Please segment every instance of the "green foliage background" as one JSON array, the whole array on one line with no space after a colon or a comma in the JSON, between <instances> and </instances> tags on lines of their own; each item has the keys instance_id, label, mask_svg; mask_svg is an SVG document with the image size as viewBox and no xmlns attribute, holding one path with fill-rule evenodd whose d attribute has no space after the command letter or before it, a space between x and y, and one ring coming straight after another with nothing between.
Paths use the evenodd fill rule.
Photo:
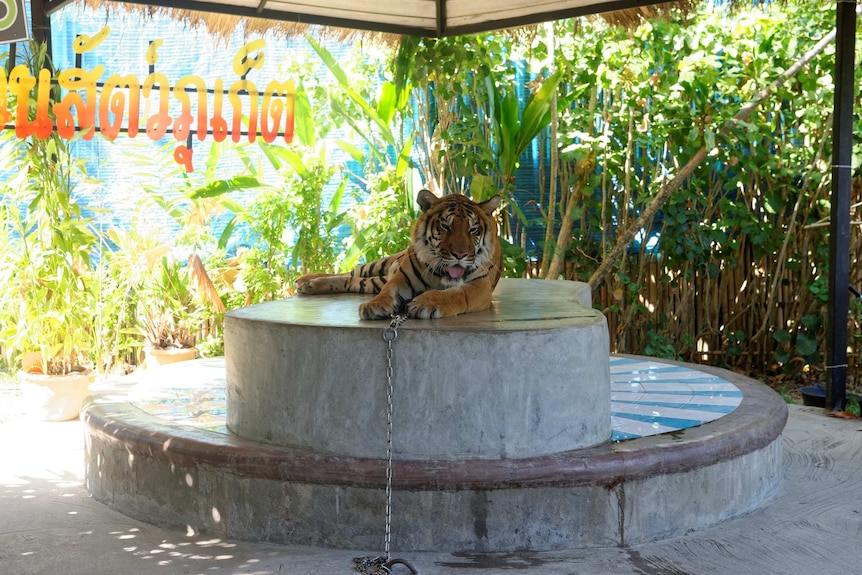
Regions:
<instances>
[{"instance_id":1,"label":"green foliage background","mask_svg":"<svg viewBox=\"0 0 862 575\"><path fill-rule=\"evenodd\" d=\"M567 278L586 280L614 241L616 233L629 225L662 184L705 144L710 156L666 203L639 247L615 263L615 270L596 295L609 317L617 350L735 366L751 372L815 373L820 368L825 318L825 296L829 207L834 44L760 105L753 116L721 138L719 132L733 115L793 64L834 26L834 10L822 3L788 2L778 9L741 11L729 18L724 13L705 10L686 22L648 22L633 32L576 27L554 38L572 38L572 46L556 46L565 56L556 60L573 86L589 85L590 96L560 115L562 188L572 184L582 158L594 158L599 169L590 174L589 194L579 194L573 233L566 246ZM860 143L854 153L854 201L860 200ZM856 91L856 133L862 133L860 89ZM858 334L858 310L850 320L849 329ZM859 237L854 229L853 252L858 255ZM862 278L855 269L851 282L857 284Z\"/></svg>"}]
</instances>

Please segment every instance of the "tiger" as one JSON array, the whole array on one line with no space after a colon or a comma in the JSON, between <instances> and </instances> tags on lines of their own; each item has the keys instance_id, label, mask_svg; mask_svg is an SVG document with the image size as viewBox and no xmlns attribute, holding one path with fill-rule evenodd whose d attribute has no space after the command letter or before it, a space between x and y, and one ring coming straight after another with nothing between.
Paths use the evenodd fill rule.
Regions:
<instances>
[{"instance_id":1,"label":"tiger","mask_svg":"<svg viewBox=\"0 0 862 575\"><path fill-rule=\"evenodd\" d=\"M406 250L360 266L345 274L310 274L299 277L295 282L296 293L305 295L343 293L377 294L359 307L359 317L364 320L388 319L398 314L417 319L435 319L489 309L492 294L501 276L502 260L497 224L493 214L500 207L501 197L496 195L478 204L462 194L451 194L439 197L424 188L416 197L421 213L412 229L410 245Z\"/></svg>"}]
</instances>

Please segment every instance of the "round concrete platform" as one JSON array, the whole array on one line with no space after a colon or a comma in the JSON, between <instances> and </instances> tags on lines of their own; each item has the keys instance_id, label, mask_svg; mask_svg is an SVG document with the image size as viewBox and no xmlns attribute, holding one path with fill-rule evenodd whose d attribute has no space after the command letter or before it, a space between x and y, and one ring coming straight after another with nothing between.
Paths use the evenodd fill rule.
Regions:
<instances>
[{"instance_id":1,"label":"round concrete platform","mask_svg":"<svg viewBox=\"0 0 862 575\"><path fill-rule=\"evenodd\" d=\"M490 310L437 320L409 320L399 328L393 351L395 460L428 459L517 458L556 453L600 444L611 439L610 408L609 341L605 316L589 306L590 292L587 283L503 279L496 288ZM341 294L297 297L255 305L229 312L225 324L225 351L227 374L227 425L232 432L247 439L325 454L375 458L387 456L387 346L382 335L389 322L359 320L358 307L368 296Z\"/></svg>"},{"instance_id":2,"label":"round concrete platform","mask_svg":"<svg viewBox=\"0 0 862 575\"><path fill-rule=\"evenodd\" d=\"M776 393L758 382L723 370L689 365L687 370L697 370L734 388L743 398L731 412L703 425L659 435L524 456L401 457L394 461L393 548L400 550L498 551L565 549L642 543L698 530L757 507L775 492L781 480L782 458L780 435L787 417L787 407ZM128 515L156 524L185 527L223 537L357 549L379 549L382 539L387 462L382 457L329 452L305 446L268 444L229 433L196 428L159 418L124 401L97 401L83 412L87 439L87 486L95 498ZM639 387L654 373L638 370ZM685 365L665 362L657 374ZM410 393L406 381L395 401ZM578 402L577 393L558 401Z\"/></svg>"},{"instance_id":3,"label":"round concrete platform","mask_svg":"<svg viewBox=\"0 0 862 575\"><path fill-rule=\"evenodd\" d=\"M725 370L687 365L733 383L744 395L737 409L712 422L671 433L638 438L546 456L513 460L395 461L394 470L393 549L404 550L497 551L560 549L637 544L700 530L753 509L773 495L780 484L782 464L781 434L788 412L780 397L763 384ZM186 528L219 537L357 549L381 548L386 462L377 459L324 456L309 451L257 443L228 433L172 422L139 409L129 402L97 397L84 410L87 486L94 498L131 517L159 525Z\"/></svg>"}]
</instances>

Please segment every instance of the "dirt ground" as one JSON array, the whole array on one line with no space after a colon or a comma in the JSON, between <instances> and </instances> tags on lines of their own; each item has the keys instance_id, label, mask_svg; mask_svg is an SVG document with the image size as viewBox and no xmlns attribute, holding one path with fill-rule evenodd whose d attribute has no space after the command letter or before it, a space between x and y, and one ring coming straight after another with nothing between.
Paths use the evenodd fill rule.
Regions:
<instances>
[{"instance_id":1,"label":"dirt ground","mask_svg":"<svg viewBox=\"0 0 862 575\"><path fill-rule=\"evenodd\" d=\"M801 389L807 387L820 385L825 387L826 379L822 371L804 371L800 374L786 374L782 373L762 374L745 374L749 376L763 382L783 397L788 404L797 405L806 405ZM847 394L862 397L862 386L855 382L849 380L846 387Z\"/></svg>"}]
</instances>

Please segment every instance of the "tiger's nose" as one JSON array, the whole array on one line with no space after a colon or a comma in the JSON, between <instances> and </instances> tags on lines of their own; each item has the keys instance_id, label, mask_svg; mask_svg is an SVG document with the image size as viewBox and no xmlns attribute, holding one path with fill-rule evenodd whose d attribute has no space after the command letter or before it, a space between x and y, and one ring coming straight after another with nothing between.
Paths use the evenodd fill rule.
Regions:
<instances>
[{"instance_id":1,"label":"tiger's nose","mask_svg":"<svg viewBox=\"0 0 862 575\"><path fill-rule=\"evenodd\" d=\"M463 252L451 251L452 255L459 260L465 258L468 254L468 252Z\"/></svg>"}]
</instances>

